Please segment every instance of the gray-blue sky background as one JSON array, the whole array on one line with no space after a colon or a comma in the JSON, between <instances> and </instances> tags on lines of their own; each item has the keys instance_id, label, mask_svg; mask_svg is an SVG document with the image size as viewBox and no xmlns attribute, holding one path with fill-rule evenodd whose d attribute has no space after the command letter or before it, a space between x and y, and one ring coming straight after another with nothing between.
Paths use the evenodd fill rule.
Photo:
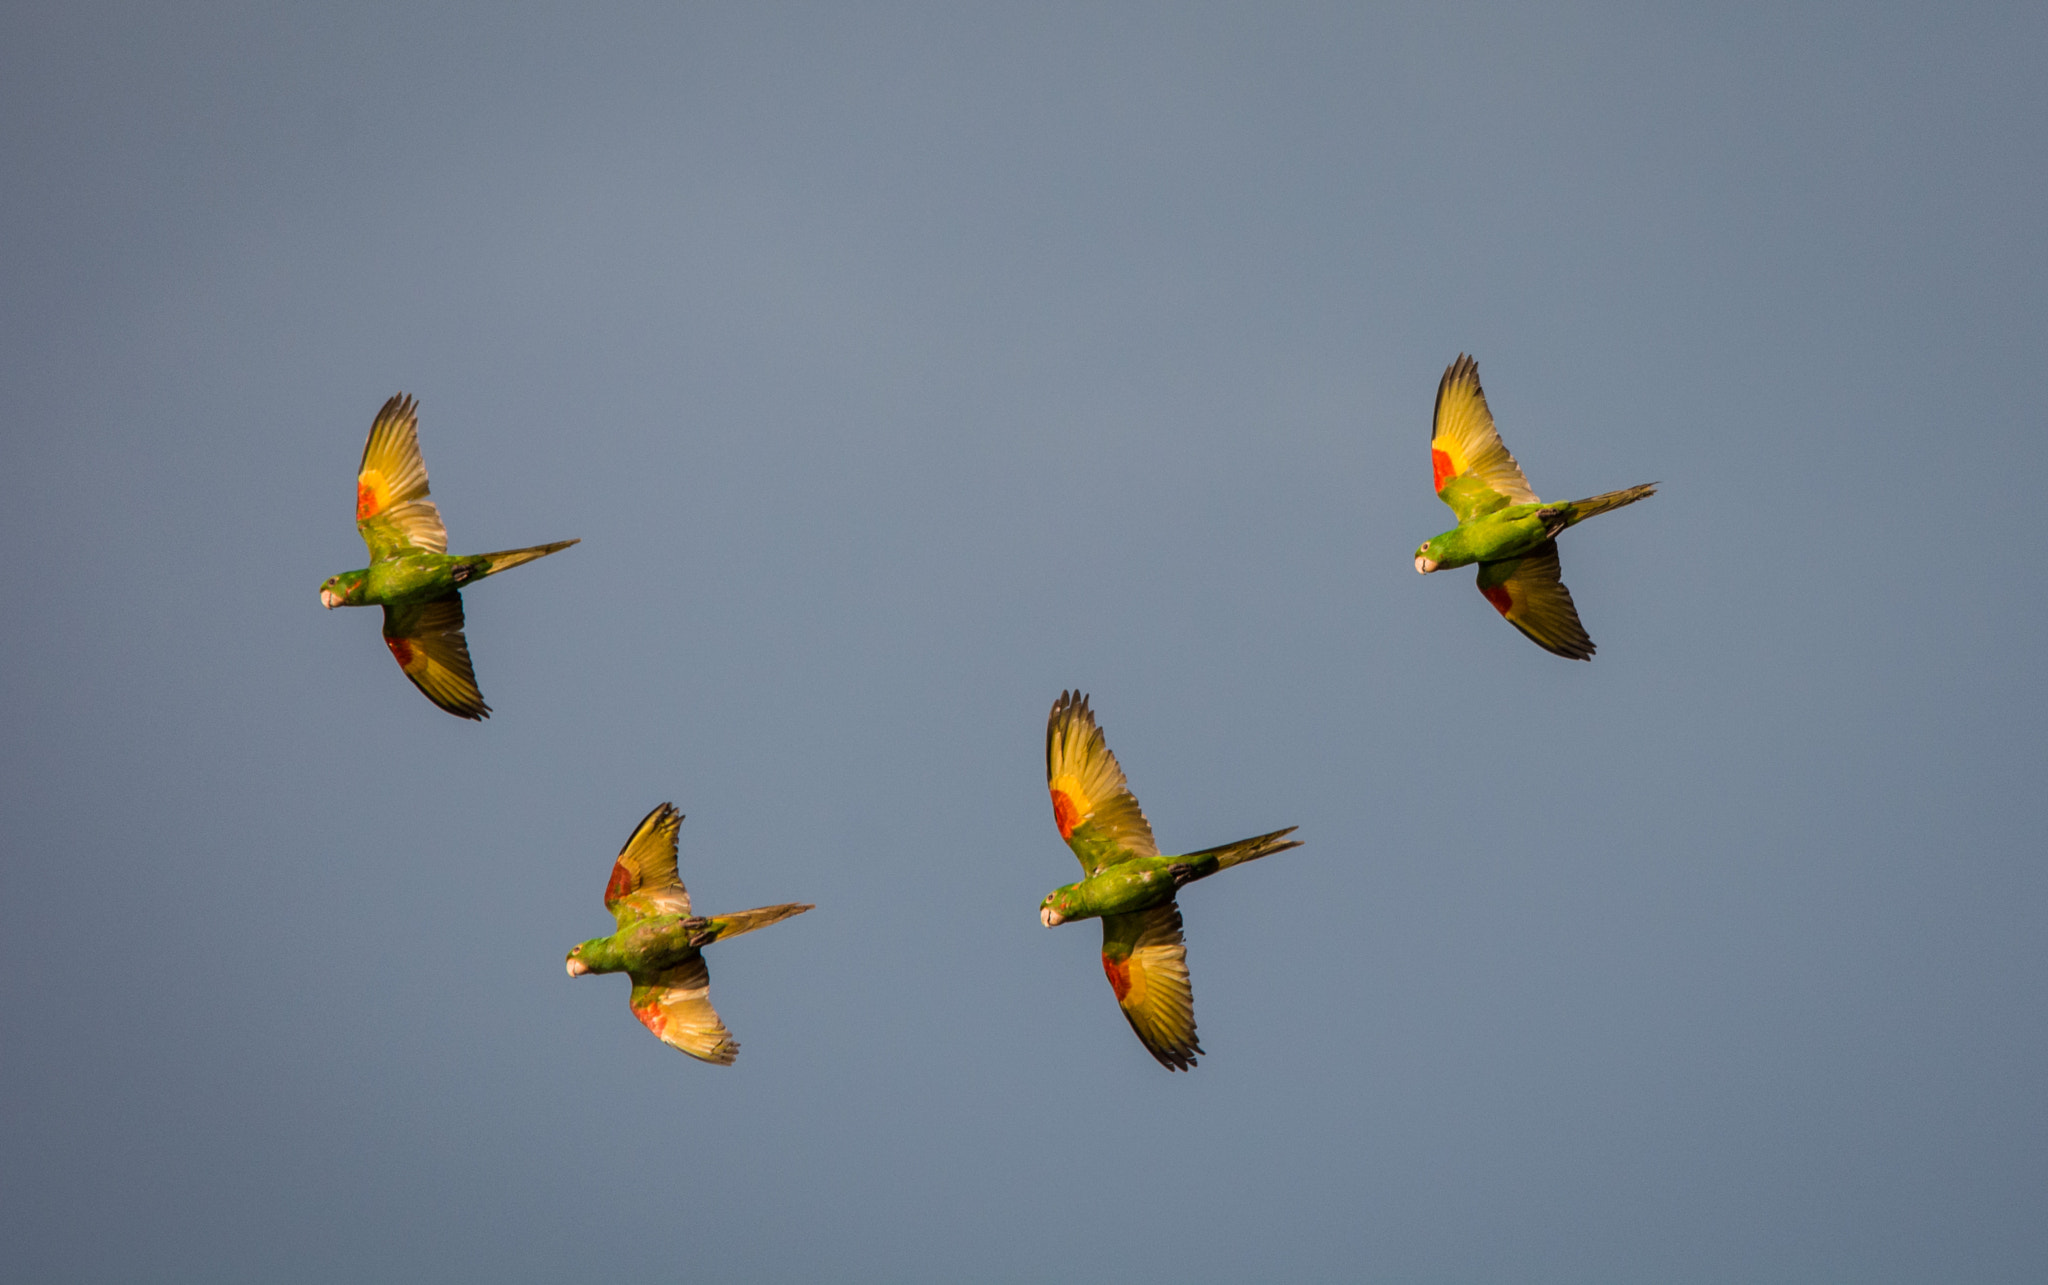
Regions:
<instances>
[{"instance_id":1,"label":"gray-blue sky background","mask_svg":"<svg viewBox=\"0 0 2048 1285\"><path fill-rule=\"evenodd\" d=\"M2048 1267L2048 868L2043 853L2044 590L2035 571L2048 330L2048 16L2038 7L1669 10L1402 7L352 7L348 12L14 4L0 14L0 381L6 405L0 688L0 1267L17 1280L806 1280L2038 1280ZM1037 899L1076 874L1042 790L1043 717L1065 685L1087 689L1164 846L1185 850L1296 822L1308 845L1184 894L1204 1063L1169 1076L1132 1039L1101 977L1094 925L1041 929ZM421 398L421 444L457 551L582 536L584 544L466 595L487 725L436 712L395 672L371 612L321 612L318 581L362 562L350 482L374 410L398 388ZM1496 618L1462 572L1417 578L1410 551L1446 525L1424 454L1435 381L1459 350L1475 353L1504 436L1546 498L1662 480L1661 495L1567 536L1563 568L1601 655L1589 666L1544 655ZM567 980L563 951L608 926L599 895L618 843L663 798L683 808L682 871L702 909L810 899L816 912L711 952L714 998L744 1049L731 1070L699 1065L647 1038L615 978Z\"/></svg>"}]
</instances>

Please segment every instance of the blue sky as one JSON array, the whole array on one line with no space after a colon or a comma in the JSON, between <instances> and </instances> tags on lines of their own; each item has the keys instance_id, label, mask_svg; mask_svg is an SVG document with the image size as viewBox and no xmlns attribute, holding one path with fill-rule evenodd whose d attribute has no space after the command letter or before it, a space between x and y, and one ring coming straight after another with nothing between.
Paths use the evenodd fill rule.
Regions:
<instances>
[{"instance_id":1,"label":"blue sky","mask_svg":"<svg viewBox=\"0 0 2048 1285\"><path fill-rule=\"evenodd\" d=\"M0 1266L33 1280L846 1280L2037 1280L2048 1266L2048 870L2043 861L2044 598L2029 574L2044 461L2048 20L2038 8L1449 6L474 6L310 8L14 5L0 15L0 381L8 400L0 641ZM1165 847L1184 851L1295 823L1307 845L1183 895L1203 1064L1169 1076L1132 1039L1101 977L1093 925L1039 926L1038 898L1076 875L1043 794L1043 717L1063 687L1086 689ZM1451 520L1429 491L1425 441L1437 377L1459 351L1475 353L1505 439L1547 499L1661 480L1659 496L1569 534L1563 568L1600 657L1575 665L1529 646L1456 573L1416 577L1411 550ZM487 725L441 715L395 672L370 612L319 610L319 581L360 563L351 477L375 409L400 388L421 399L421 442L455 550L584 541L466 595ZM744 1049L730 1070L696 1064L646 1037L617 978L565 978L565 949L605 930L604 876L634 822L665 798L683 809L682 872L703 910L811 900L813 913L711 951L714 999Z\"/></svg>"}]
</instances>

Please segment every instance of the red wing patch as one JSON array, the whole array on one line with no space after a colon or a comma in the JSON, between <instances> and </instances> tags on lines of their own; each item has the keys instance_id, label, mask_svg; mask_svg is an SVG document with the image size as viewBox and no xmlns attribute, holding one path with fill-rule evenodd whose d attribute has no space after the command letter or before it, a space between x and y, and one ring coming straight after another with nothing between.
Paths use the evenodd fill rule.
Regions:
<instances>
[{"instance_id":1,"label":"red wing patch","mask_svg":"<svg viewBox=\"0 0 2048 1285\"><path fill-rule=\"evenodd\" d=\"M1104 971L1119 1003L1123 1002L1130 990L1129 963L1128 959L1120 961L1112 959L1108 954L1103 954L1102 961Z\"/></svg>"},{"instance_id":2,"label":"red wing patch","mask_svg":"<svg viewBox=\"0 0 2048 1285\"><path fill-rule=\"evenodd\" d=\"M637 1007L631 1008L634 1014L650 1032L658 1038L662 1038L668 1019L661 1011L658 1001L648 1003L645 1007Z\"/></svg>"},{"instance_id":3,"label":"red wing patch","mask_svg":"<svg viewBox=\"0 0 2048 1285\"><path fill-rule=\"evenodd\" d=\"M359 481L356 515L358 522L374 515L379 511L379 504L375 491L369 486Z\"/></svg>"},{"instance_id":4,"label":"red wing patch","mask_svg":"<svg viewBox=\"0 0 2048 1285\"><path fill-rule=\"evenodd\" d=\"M1056 823L1063 840L1069 839L1073 830L1081 821L1080 811L1071 799L1063 792L1053 788L1050 792L1055 815Z\"/></svg>"},{"instance_id":5,"label":"red wing patch","mask_svg":"<svg viewBox=\"0 0 2048 1285\"><path fill-rule=\"evenodd\" d=\"M1432 448L1431 454L1434 478L1434 490L1441 492L1449 479L1455 475L1456 470L1449 456L1445 452Z\"/></svg>"},{"instance_id":6,"label":"red wing patch","mask_svg":"<svg viewBox=\"0 0 2048 1285\"><path fill-rule=\"evenodd\" d=\"M1480 590L1485 598L1491 603L1500 614L1506 617L1514 605L1511 597L1505 585L1495 585L1491 586L1482 586Z\"/></svg>"},{"instance_id":7,"label":"red wing patch","mask_svg":"<svg viewBox=\"0 0 2048 1285\"><path fill-rule=\"evenodd\" d=\"M413 668L416 654L410 639L398 637L385 637L385 643L402 668L409 671Z\"/></svg>"},{"instance_id":8,"label":"red wing patch","mask_svg":"<svg viewBox=\"0 0 2048 1285\"><path fill-rule=\"evenodd\" d=\"M621 862L615 861L605 891L604 900L607 905L632 892L639 886L639 878Z\"/></svg>"}]
</instances>

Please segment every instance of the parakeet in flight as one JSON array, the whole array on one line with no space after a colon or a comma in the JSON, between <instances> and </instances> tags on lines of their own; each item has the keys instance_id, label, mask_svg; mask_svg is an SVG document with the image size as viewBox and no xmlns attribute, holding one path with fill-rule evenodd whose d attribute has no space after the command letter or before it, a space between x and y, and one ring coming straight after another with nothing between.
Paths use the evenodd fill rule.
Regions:
<instances>
[{"instance_id":1,"label":"parakeet in flight","mask_svg":"<svg viewBox=\"0 0 2048 1285\"><path fill-rule=\"evenodd\" d=\"M789 903L710 918L692 916L691 901L677 871L678 830L683 817L670 803L662 803L641 822L616 858L604 895L605 907L614 914L618 929L613 935L583 942L569 951L565 963L570 977L593 973L627 972L633 984L629 1001L633 1014L662 1042L707 1062L730 1066L739 1048L708 1000L708 973L701 948L810 910L813 905Z\"/></svg>"},{"instance_id":2,"label":"parakeet in flight","mask_svg":"<svg viewBox=\"0 0 2048 1285\"><path fill-rule=\"evenodd\" d=\"M1049 893L1041 903L1041 921L1050 929L1069 920L1100 916L1103 927L1102 966L1122 1011L1143 1045L1169 1070L1190 1070L1199 1054L1177 892L1183 885L1248 861L1300 846L1300 841L1282 841L1295 827L1182 856L1160 856L1150 828L1082 693L1064 691L1052 707L1047 730L1047 775L1056 826L1080 861L1087 877Z\"/></svg>"},{"instance_id":3,"label":"parakeet in flight","mask_svg":"<svg viewBox=\"0 0 2048 1285\"><path fill-rule=\"evenodd\" d=\"M448 556L445 527L429 492L428 476L416 438L416 404L402 393L387 400L372 425L359 468L356 505L357 526L372 558L369 567L329 577L319 589L323 607L382 605L384 641L405 674L431 702L452 714L477 721L490 714L476 682L465 639L461 586L577 544L575 539L520 549L465 556Z\"/></svg>"},{"instance_id":4,"label":"parakeet in flight","mask_svg":"<svg viewBox=\"0 0 2048 1285\"><path fill-rule=\"evenodd\" d=\"M1443 375L1437 395L1431 443L1435 490L1459 519L1459 525L1417 548L1415 567L1422 574L1478 562L1477 587L1494 609L1539 646L1565 658L1591 660L1596 648L1582 627L1570 594L1561 581L1555 536L1579 521L1655 494L1656 482L1567 503L1546 504L1538 500L1496 430L1471 357L1461 354Z\"/></svg>"}]
</instances>

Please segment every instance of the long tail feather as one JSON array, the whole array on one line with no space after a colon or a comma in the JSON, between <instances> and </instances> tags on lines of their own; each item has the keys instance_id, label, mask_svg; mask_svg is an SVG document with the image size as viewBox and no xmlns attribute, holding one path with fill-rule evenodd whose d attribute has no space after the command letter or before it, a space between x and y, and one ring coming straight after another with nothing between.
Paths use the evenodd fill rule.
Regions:
<instances>
[{"instance_id":1,"label":"long tail feather","mask_svg":"<svg viewBox=\"0 0 2048 1285\"><path fill-rule=\"evenodd\" d=\"M1291 826L1284 829L1187 855L1183 860L1193 863L1207 864L1205 859L1214 858L1216 870L1224 869L1282 851L1302 846L1302 840L1280 842L1285 836L1294 832L1299 827Z\"/></svg>"},{"instance_id":2,"label":"long tail feather","mask_svg":"<svg viewBox=\"0 0 2048 1285\"><path fill-rule=\"evenodd\" d=\"M551 554L581 542L579 538L520 549L495 552L481 555L490 561L485 575L495 574Z\"/></svg>"},{"instance_id":3,"label":"long tail feather","mask_svg":"<svg viewBox=\"0 0 2048 1285\"><path fill-rule=\"evenodd\" d=\"M1561 507L1569 513L1569 522L1565 525L1571 525L1595 515L1628 505L1655 494L1660 483L1648 483L1572 502Z\"/></svg>"},{"instance_id":4,"label":"long tail feather","mask_svg":"<svg viewBox=\"0 0 2048 1285\"><path fill-rule=\"evenodd\" d=\"M787 903L710 918L711 941L728 939L772 924L814 908L812 904Z\"/></svg>"}]
</instances>

